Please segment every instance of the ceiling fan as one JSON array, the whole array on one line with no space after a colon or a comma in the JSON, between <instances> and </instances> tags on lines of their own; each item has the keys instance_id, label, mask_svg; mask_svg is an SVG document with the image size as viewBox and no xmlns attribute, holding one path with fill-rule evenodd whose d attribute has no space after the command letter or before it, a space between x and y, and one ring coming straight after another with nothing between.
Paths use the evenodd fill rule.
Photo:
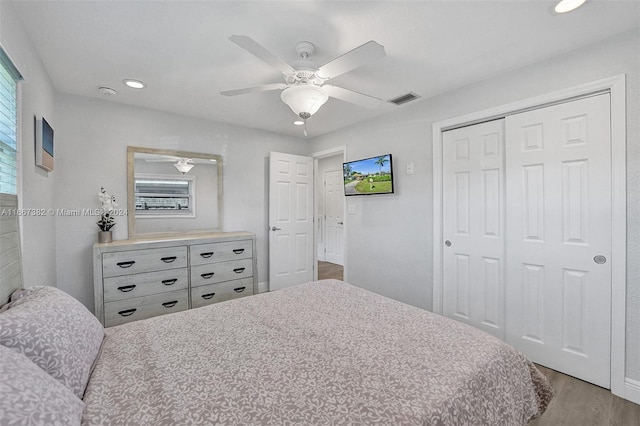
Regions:
<instances>
[{"instance_id":1,"label":"ceiling fan","mask_svg":"<svg viewBox=\"0 0 640 426\"><path fill-rule=\"evenodd\" d=\"M309 58L315 51L315 47L312 43L305 41L297 43L296 50L301 59L295 63L295 67L288 64L270 52L248 36L240 35L233 35L228 39L277 69L283 74L285 83L275 83L221 92L222 95L231 96L277 90L282 90L281 97L282 101L290 107L294 113L300 117L305 125L305 137L306 135L306 120L312 116L331 97L368 108L374 108L381 104L382 100L374 97L340 87L325 83L338 76L378 59L383 58L386 54L383 46L374 41L367 42L319 67L315 68Z\"/></svg>"}]
</instances>

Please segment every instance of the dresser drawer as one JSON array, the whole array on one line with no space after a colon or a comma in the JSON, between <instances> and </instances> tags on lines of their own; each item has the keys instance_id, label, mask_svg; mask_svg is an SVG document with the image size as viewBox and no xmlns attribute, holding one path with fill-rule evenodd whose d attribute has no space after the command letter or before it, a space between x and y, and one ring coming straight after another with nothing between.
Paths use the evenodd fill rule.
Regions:
<instances>
[{"instance_id":1,"label":"dresser drawer","mask_svg":"<svg viewBox=\"0 0 640 426\"><path fill-rule=\"evenodd\" d=\"M252 240L241 240L237 241L191 245L190 248L190 260L192 266L240 259L252 258L253 255L252 250L253 247Z\"/></svg>"},{"instance_id":2,"label":"dresser drawer","mask_svg":"<svg viewBox=\"0 0 640 426\"><path fill-rule=\"evenodd\" d=\"M107 277L125 275L178 268L183 268L187 266L187 246L174 247L126 251L109 253L104 253L102 259L103 277Z\"/></svg>"},{"instance_id":3,"label":"dresser drawer","mask_svg":"<svg viewBox=\"0 0 640 426\"><path fill-rule=\"evenodd\" d=\"M164 293L188 288L188 272L187 268L181 268L168 270L105 278L104 281L104 298L105 302L109 302L145 296L153 294Z\"/></svg>"},{"instance_id":4,"label":"dresser drawer","mask_svg":"<svg viewBox=\"0 0 640 426\"><path fill-rule=\"evenodd\" d=\"M215 303L247 296L253 295L253 278L244 278L246 279L236 280L202 286L193 288L191 292L191 302L192 308L195 308Z\"/></svg>"},{"instance_id":5,"label":"dresser drawer","mask_svg":"<svg viewBox=\"0 0 640 426\"><path fill-rule=\"evenodd\" d=\"M252 259L243 259L240 260L195 266L191 267L191 287L193 287L227 281L251 277L253 273L252 269L253 263Z\"/></svg>"},{"instance_id":6,"label":"dresser drawer","mask_svg":"<svg viewBox=\"0 0 640 426\"><path fill-rule=\"evenodd\" d=\"M134 321L188 309L188 289L178 291L158 294L113 302L105 303L105 327L109 327Z\"/></svg>"}]
</instances>

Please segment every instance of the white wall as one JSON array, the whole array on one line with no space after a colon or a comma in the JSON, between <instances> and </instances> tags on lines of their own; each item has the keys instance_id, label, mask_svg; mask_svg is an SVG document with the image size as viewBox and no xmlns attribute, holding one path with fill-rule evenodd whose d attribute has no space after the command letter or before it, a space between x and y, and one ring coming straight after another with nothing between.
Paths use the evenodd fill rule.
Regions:
<instances>
[{"instance_id":1,"label":"white wall","mask_svg":"<svg viewBox=\"0 0 640 426\"><path fill-rule=\"evenodd\" d=\"M48 75L11 2L0 1L0 44L24 78L19 87L18 157L19 163L18 191L20 207L27 209L50 209L54 202L54 191L55 173L49 173L35 165L34 136L34 116L45 117L55 130L57 139L57 118L55 112L54 90ZM55 240L55 217L51 215L37 217L29 216L23 217L21 226L22 235L23 265L23 278L26 286L41 285L56 285Z\"/></svg>"},{"instance_id":2,"label":"white wall","mask_svg":"<svg viewBox=\"0 0 640 426\"><path fill-rule=\"evenodd\" d=\"M97 193L102 185L125 207L127 194L126 177L127 164L126 152L127 146L136 146L219 154L223 156L223 188L224 193L223 230L228 231L244 230L256 233L257 241L259 282L268 281L267 248L268 155L271 150L299 154L307 154L307 143L300 139L152 110L127 106L109 101L62 94L57 94L56 101L58 124L56 131L56 169L55 208L60 209L90 209L99 207ZM91 309L93 304L92 244L97 242L96 217L58 216L56 226L58 287L71 294ZM121 217L114 228L114 239L127 239L127 217Z\"/></svg>"},{"instance_id":3,"label":"white wall","mask_svg":"<svg viewBox=\"0 0 640 426\"><path fill-rule=\"evenodd\" d=\"M429 99L399 108L396 113L313 139L311 152L319 151L346 144L349 160L392 152L397 179L397 194L384 197L366 197L346 202L356 204L357 214L347 216L347 258L350 282L357 285L420 307L432 308L432 134L432 124L441 120L510 103L619 74L627 75L627 163L628 183L627 324L627 377L640 381L640 261L640 181L640 129L639 125L640 101L640 35L634 31L567 54ZM405 175L406 161L414 161L415 175Z\"/></svg>"}]
</instances>

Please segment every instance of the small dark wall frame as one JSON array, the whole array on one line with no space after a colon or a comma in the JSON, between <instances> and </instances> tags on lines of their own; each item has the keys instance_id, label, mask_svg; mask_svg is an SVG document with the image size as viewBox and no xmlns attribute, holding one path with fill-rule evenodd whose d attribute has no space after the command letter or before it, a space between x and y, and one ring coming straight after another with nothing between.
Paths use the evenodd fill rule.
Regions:
<instances>
[{"instance_id":1,"label":"small dark wall frame","mask_svg":"<svg viewBox=\"0 0 640 426\"><path fill-rule=\"evenodd\" d=\"M39 119L35 118L35 161L36 165L48 171L53 171L54 163L54 130L43 117Z\"/></svg>"}]
</instances>

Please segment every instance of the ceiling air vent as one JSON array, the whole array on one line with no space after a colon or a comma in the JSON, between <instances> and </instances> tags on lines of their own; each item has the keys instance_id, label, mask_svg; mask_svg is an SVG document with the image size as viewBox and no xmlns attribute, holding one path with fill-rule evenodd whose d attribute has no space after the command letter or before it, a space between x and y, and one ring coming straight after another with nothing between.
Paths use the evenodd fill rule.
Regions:
<instances>
[{"instance_id":1,"label":"ceiling air vent","mask_svg":"<svg viewBox=\"0 0 640 426\"><path fill-rule=\"evenodd\" d=\"M420 96L414 93L410 92L410 93L405 94L395 98L388 101L397 105L401 105L409 102L419 98Z\"/></svg>"}]
</instances>

